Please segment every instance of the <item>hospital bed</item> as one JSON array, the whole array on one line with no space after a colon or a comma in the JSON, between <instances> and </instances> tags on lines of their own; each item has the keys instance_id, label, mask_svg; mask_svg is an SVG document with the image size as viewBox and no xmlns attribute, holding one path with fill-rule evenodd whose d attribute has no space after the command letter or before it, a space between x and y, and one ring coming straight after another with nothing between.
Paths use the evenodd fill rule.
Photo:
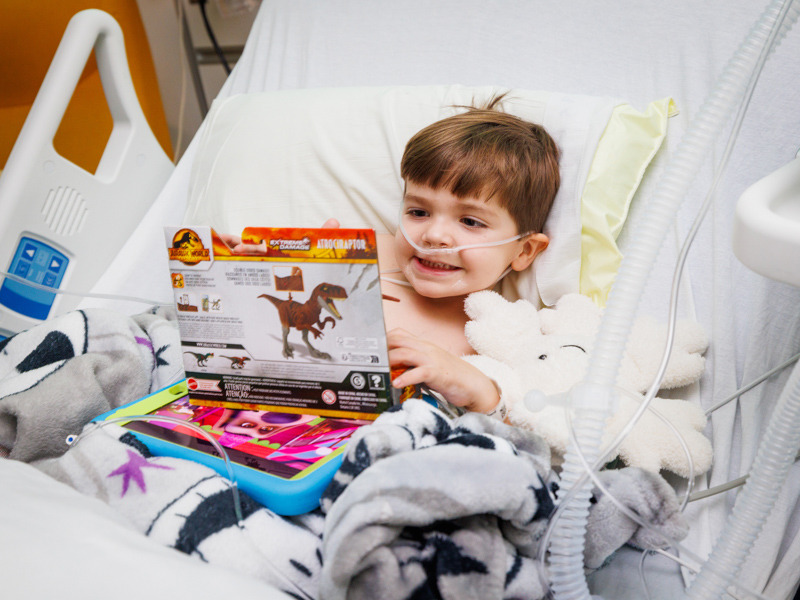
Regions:
<instances>
[{"instance_id":1,"label":"hospital bed","mask_svg":"<svg viewBox=\"0 0 800 600\"><path fill-rule=\"evenodd\" d=\"M461 85L488 86L619 99L642 111L654 100L671 97L679 113L669 119L667 137L644 175L617 243L624 251L636 234L636 223L647 210L647 199L726 63L763 9L760 3L715 1L667 6L654 2L603 4L584 1L565 3L463 0L459 2L264 1L242 55L218 99L270 91L352 87ZM796 117L800 72L800 36L795 29L782 41L762 72L715 202L697 235L687 262L680 298L680 315L698 321L710 336L705 375L694 389L680 391L707 409L800 350L800 290L750 271L733 257L731 237L736 201L750 186L793 160L800 147L800 122ZM223 593L274 595L270 587L181 557L119 528L103 504L76 495L23 464L1 463L4 585L18 597L43 595L137 597L149 591L204 598ZM199 217L196 158L210 126L207 120L153 206L93 291L166 300L171 298L161 226ZM700 489L714 487L747 474L790 369L786 369L711 415L706 432L714 447L714 467L696 483ZM775 507L738 579L749 589L775 599L793 597L800 578L800 478L796 464L777 496ZM639 303L639 311L666 322L671 280L678 251L703 201L724 150L724 135L714 146L681 207ZM684 545L706 557L726 523L736 497L735 490L689 504L686 513L692 527ZM644 598L638 551L622 549L611 564L588 577L592 592L606 598ZM691 574L663 556L650 556L644 565L650 598L681 598ZM141 304L86 300L84 306L103 305L131 313L142 309ZM70 550L73 540L88 534L95 543L77 555ZM32 579L35 568L50 571L49 577Z\"/></svg>"}]
</instances>

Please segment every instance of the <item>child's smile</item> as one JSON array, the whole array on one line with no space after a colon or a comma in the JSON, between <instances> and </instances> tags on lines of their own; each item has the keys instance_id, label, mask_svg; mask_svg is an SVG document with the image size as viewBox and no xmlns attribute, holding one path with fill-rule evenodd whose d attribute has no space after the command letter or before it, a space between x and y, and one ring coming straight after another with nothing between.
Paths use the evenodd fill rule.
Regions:
<instances>
[{"instance_id":1,"label":"child's smile","mask_svg":"<svg viewBox=\"0 0 800 600\"><path fill-rule=\"evenodd\" d=\"M430 271L431 273L435 273L438 271L443 271L447 272L452 271L459 269L458 267L440 262L433 262L425 258L415 257L414 260L416 260L419 265L419 268L423 270Z\"/></svg>"}]
</instances>

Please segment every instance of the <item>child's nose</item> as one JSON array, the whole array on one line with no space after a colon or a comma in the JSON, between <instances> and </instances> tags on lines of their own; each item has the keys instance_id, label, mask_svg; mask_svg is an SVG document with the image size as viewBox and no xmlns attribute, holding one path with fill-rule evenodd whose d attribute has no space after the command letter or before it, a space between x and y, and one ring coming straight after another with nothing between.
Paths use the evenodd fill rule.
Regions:
<instances>
[{"instance_id":1,"label":"child's nose","mask_svg":"<svg viewBox=\"0 0 800 600\"><path fill-rule=\"evenodd\" d=\"M451 229L448 224L440 220L432 220L426 229L423 234L423 241L432 247L449 247L454 245L454 240Z\"/></svg>"}]
</instances>

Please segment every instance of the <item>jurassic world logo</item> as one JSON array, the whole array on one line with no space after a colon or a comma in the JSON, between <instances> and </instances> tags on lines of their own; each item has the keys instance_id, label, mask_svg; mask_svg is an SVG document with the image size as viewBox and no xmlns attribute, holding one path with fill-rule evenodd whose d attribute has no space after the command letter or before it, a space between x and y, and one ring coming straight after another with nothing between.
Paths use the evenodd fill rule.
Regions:
<instances>
[{"instance_id":1,"label":"jurassic world logo","mask_svg":"<svg viewBox=\"0 0 800 600\"><path fill-rule=\"evenodd\" d=\"M202 261L210 261L210 251L205 248L199 236L193 230L187 229L180 229L173 237L172 246L169 250L169 259L179 261L188 266L193 266Z\"/></svg>"},{"instance_id":2,"label":"jurassic world logo","mask_svg":"<svg viewBox=\"0 0 800 600\"><path fill-rule=\"evenodd\" d=\"M309 251L311 248L311 240L307 237L300 239L270 239L267 246L271 249L282 251Z\"/></svg>"}]
</instances>

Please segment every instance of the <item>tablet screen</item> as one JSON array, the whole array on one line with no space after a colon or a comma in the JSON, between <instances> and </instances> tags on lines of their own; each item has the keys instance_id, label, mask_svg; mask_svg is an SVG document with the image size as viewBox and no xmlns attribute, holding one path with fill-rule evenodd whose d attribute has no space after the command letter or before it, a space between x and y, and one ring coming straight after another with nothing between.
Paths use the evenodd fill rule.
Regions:
<instances>
[{"instance_id":1,"label":"tablet screen","mask_svg":"<svg viewBox=\"0 0 800 600\"><path fill-rule=\"evenodd\" d=\"M329 418L310 415L196 406L189 403L188 395L149 413L188 421L210 433L225 449L231 462L287 479L301 477L318 463L346 444L355 429L372 421ZM214 446L197 431L169 421L130 421L125 427L190 449L218 456Z\"/></svg>"}]
</instances>

